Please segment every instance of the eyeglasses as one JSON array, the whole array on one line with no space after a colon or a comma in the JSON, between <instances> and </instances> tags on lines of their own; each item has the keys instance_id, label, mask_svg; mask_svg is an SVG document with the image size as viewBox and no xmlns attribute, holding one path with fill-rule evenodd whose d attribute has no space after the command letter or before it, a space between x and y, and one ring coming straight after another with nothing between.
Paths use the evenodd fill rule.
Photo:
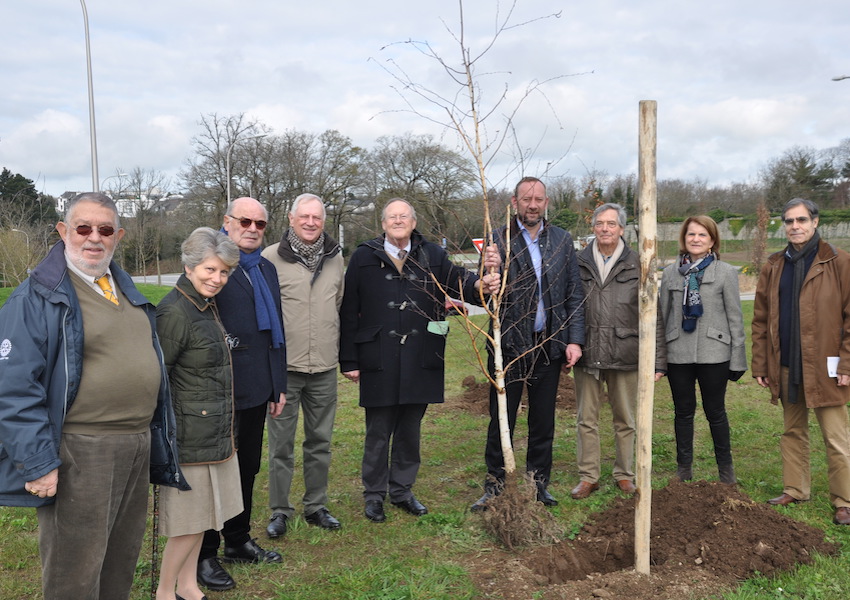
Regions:
<instances>
[{"instance_id":1,"label":"eyeglasses","mask_svg":"<svg viewBox=\"0 0 850 600\"><path fill-rule=\"evenodd\" d=\"M226 215L229 217L238 221L242 228L246 229L250 227L252 223L256 226L257 230L264 230L267 225L267 221L263 220L253 220L245 217L239 218L232 215Z\"/></svg>"},{"instance_id":2,"label":"eyeglasses","mask_svg":"<svg viewBox=\"0 0 850 600\"><path fill-rule=\"evenodd\" d=\"M79 226L72 228L79 236L86 237L90 235L96 229L89 225L79 225ZM96 227L99 235L105 237L111 237L115 232L115 228L107 225L103 225Z\"/></svg>"},{"instance_id":3,"label":"eyeglasses","mask_svg":"<svg viewBox=\"0 0 850 600\"><path fill-rule=\"evenodd\" d=\"M802 225L807 223L811 221L810 217L804 216L799 216L795 218L787 218L783 220L783 221L786 226L792 226L795 222Z\"/></svg>"}]
</instances>

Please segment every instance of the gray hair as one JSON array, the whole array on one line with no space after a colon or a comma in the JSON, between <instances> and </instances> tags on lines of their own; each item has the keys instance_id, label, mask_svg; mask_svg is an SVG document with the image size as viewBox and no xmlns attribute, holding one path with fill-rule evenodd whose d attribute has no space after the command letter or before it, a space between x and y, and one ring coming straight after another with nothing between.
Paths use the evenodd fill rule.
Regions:
<instances>
[{"instance_id":1,"label":"gray hair","mask_svg":"<svg viewBox=\"0 0 850 600\"><path fill-rule=\"evenodd\" d=\"M412 219L416 221L416 212L413 206L409 202L402 198L393 198L386 202L386 203L382 209L381 214L381 219L383 222L386 218L386 210L389 205L395 202L401 202L405 204L409 207Z\"/></svg>"},{"instance_id":2,"label":"gray hair","mask_svg":"<svg viewBox=\"0 0 850 600\"><path fill-rule=\"evenodd\" d=\"M782 219L784 220L787 211L799 205L803 205L809 213L811 219L813 220L819 216L819 209L816 203L810 200L801 198L794 198L787 202L782 211Z\"/></svg>"},{"instance_id":3,"label":"gray hair","mask_svg":"<svg viewBox=\"0 0 850 600\"><path fill-rule=\"evenodd\" d=\"M322 210L322 219L326 221L326 210L323 199L316 195L311 193L305 193L296 197L290 209L290 215L294 215L302 203L307 201L314 200L318 201L320 203Z\"/></svg>"},{"instance_id":4,"label":"gray hair","mask_svg":"<svg viewBox=\"0 0 850 600\"><path fill-rule=\"evenodd\" d=\"M194 230L181 245L181 260L184 266L193 269L205 260L211 256L218 257L227 267L234 268L240 261L240 251L237 245L225 234L208 227L201 227Z\"/></svg>"},{"instance_id":5,"label":"gray hair","mask_svg":"<svg viewBox=\"0 0 850 600\"><path fill-rule=\"evenodd\" d=\"M117 206L113 200L105 194L98 192L84 192L76 195L68 202L65 213L64 222L69 223L72 219L72 215L77 205L83 202L89 202L97 204L112 211L115 216L114 221L116 228L120 228L120 220Z\"/></svg>"},{"instance_id":6,"label":"gray hair","mask_svg":"<svg viewBox=\"0 0 850 600\"><path fill-rule=\"evenodd\" d=\"M595 222L599 214L608 210L613 210L617 211L619 225L623 228L626 228L627 218L627 214L625 209L620 205L616 203L605 203L595 209L592 216L592 222Z\"/></svg>"}]
</instances>

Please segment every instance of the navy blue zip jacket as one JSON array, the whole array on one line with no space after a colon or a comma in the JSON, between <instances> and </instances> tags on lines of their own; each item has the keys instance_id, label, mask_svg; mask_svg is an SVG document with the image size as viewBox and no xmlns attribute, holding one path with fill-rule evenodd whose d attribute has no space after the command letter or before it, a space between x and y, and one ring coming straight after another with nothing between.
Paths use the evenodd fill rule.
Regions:
<instances>
[{"instance_id":1,"label":"navy blue zip jacket","mask_svg":"<svg viewBox=\"0 0 850 600\"><path fill-rule=\"evenodd\" d=\"M63 242L59 242L15 291L0 310L0 505L17 506L39 506L51 503L54 498L40 498L25 491L25 483L45 475L60 465L59 450L64 419L76 396L82 373L83 345L83 323L78 299L67 271ZM168 384L155 324L155 308L135 287L130 277L113 262L110 267L115 283L133 305L145 310L151 324L151 341L161 366L161 382L156 409L151 424L151 482L189 490L179 468L175 438L175 423Z\"/></svg>"}]
</instances>

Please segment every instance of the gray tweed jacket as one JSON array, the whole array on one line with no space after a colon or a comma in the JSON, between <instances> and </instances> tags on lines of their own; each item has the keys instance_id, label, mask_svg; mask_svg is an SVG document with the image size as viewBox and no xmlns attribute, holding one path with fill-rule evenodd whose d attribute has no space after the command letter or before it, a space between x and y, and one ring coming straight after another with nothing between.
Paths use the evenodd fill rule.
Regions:
<instances>
[{"instance_id":1,"label":"gray tweed jacket","mask_svg":"<svg viewBox=\"0 0 850 600\"><path fill-rule=\"evenodd\" d=\"M689 333L682 330L682 314L684 279L677 271L678 260L664 269L660 289L661 312L665 325L665 336L667 347L668 363L679 364L714 364L730 361L730 371L747 371L747 365L743 321L738 282L738 271L727 263L716 260L706 268L700 289L704 313L697 321L696 330Z\"/></svg>"}]
</instances>

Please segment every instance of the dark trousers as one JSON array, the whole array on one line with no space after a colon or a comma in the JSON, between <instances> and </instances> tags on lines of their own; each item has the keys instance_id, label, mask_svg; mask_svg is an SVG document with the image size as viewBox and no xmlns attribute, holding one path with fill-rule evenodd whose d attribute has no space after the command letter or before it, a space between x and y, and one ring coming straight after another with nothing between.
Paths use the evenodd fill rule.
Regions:
<instances>
[{"instance_id":1,"label":"dark trousers","mask_svg":"<svg viewBox=\"0 0 850 600\"><path fill-rule=\"evenodd\" d=\"M362 477L364 488L364 501L378 500L383 501L389 492L390 501L399 502L409 499L412 495L411 488L415 482L420 464L420 442L421 422L427 408L427 404L405 404L385 407L369 407L365 408L366 418L366 429L362 467Z\"/></svg>"},{"instance_id":2,"label":"dark trousers","mask_svg":"<svg viewBox=\"0 0 850 600\"><path fill-rule=\"evenodd\" d=\"M725 395L729 371L729 362L715 364L668 364L667 376L671 390L675 412L674 422L677 450L677 465L691 465L693 461L694 416L696 409L696 385L699 385L703 408L713 440L716 463L720 465L732 464L730 429L725 406Z\"/></svg>"},{"instance_id":3,"label":"dark trousers","mask_svg":"<svg viewBox=\"0 0 850 600\"><path fill-rule=\"evenodd\" d=\"M523 389L527 389L528 399L528 447L526 457L526 472L533 473L538 484L546 488L550 479L555 428L555 407L558 387L564 356L557 357L553 360L548 357L546 351L534 352L525 368L511 368L506 389L508 419L512 441ZM505 474L503 456L499 431L497 393L495 387L491 386L490 393L490 420L485 451L485 461L489 475L500 482L504 480ZM491 373L493 368L491 359Z\"/></svg>"},{"instance_id":4,"label":"dark trousers","mask_svg":"<svg viewBox=\"0 0 850 600\"><path fill-rule=\"evenodd\" d=\"M234 422L243 506L243 512L226 521L222 532L226 547L239 547L250 540L250 523L252 507L254 482L259 470L261 461L267 403L247 409L236 410ZM199 557L202 560L216 556L220 543L220 533L212 529L205 532Z\"/></svg>"}]
</instances>

